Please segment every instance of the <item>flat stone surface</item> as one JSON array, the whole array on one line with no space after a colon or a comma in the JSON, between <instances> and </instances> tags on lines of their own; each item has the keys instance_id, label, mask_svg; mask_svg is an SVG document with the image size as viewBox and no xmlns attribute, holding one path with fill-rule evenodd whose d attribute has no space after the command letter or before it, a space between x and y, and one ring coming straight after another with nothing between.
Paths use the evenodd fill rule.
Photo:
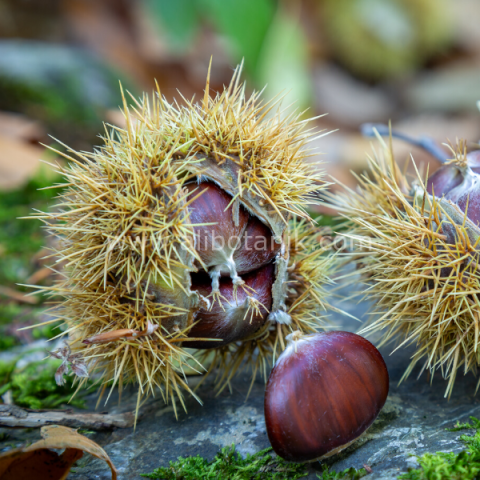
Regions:
<instances>
[{"instance_id":1,"label":"flat stone surface","mask_svg":"<svg viewBox=\"0 0 480 480\"><path fill-rule=\"evenodd\" d=\"M131 428L92 434L88 436L104 447L119 471L119 480L140 479L139 473L147 473L182 456L200 455L211 460L220 448L234 444L241 454L254 453L269 446L263 412L264 382L260 379L256 380L249 398L245 399L250 381L248 374L242 374L232 383L232 391L215 396L212 383L204 383L197 392L204 402L203 407L192 398L186 399L188 413L181 411L176 421L172 406L165 406L161 398L150 405L148 414L140 420L135 431ZM386 404L375 423L359 441L344 451L328 459L328 465L336 471L351 467L360 468L365 464L374 470L369 479L392 479L416 464L414 455L420 455L426 452L447 451L459 452L463 448L459 438L464 432L450 432L445 430L459 421L464 423L471 415L480 416L480 396L475 397L476 379L471 375L457 377L454 393L449 401L443 397L447 383L438 376L431 386L424 373L418 381L414 375L398 387L398 382L406 366L411 352L404 350L390 356L391 347L382 349L390 374L390 393ZM109 469L105 463L86 455L67 479L72 480L110 480ZM2 443L17 444L26 439L38 438L38 432L9 431L10 437ZM335 316L335 323L341 329L355 330L360 324ZM323 467L318 462L308 465L308 478L315 479ZM121 410L133 409L133 396L121 405ZM348 307L360 317L365 306ZM118 407L108 406L99 410L117 411ZM193 385L199 379L191 378Z\"/></svg>"}]
</instances>

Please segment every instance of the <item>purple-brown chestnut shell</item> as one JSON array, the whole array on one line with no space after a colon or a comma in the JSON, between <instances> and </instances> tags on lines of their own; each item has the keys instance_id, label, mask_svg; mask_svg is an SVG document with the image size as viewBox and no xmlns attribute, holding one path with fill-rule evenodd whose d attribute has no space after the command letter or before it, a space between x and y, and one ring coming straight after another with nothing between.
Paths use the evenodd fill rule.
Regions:
<instances>
[{"instance_id":1,"label":"purple-brown chestnut shell","mask_svg":"<svg viewBox=\"0 0 480 480\"><path fill-rule=\"evenodd\" d=\"M233 341L242 340L258 331L265 323L272 304L272 286L274 279L275 266L270 264L243 276L245 284L235 289L230 278L221 278L220 283L220 299L213 300L210 295L212 291L209 275L201 274L192 275L192 290L197 291L207 298L212 299L213 303L209 308L200 308L195 319L195 323L187 335L192 338L220 339L223 341L188 341L188 347L202 349L220 347ZM259 302L257 310L248 306L251 299Z\"/></svg>"},{"instance_id":2,"label":"purple-brown chestnut shell","mask_svg":"<svg viewBox=\"0 0 480 480\"><path fill-rule=\"evenodd\" d=\"M314 461L338 452L356 440L373 422L385 403L389 388L389 378L387 368L381 354L369 341L358 335L347 332L331 332L302 335L299 331L287 336L289 342L285 350L278 359L271 373L267 384L265 398L265 415L268 437L275 452L288 461L301 462Z\"/></svg>"}]
</instances>

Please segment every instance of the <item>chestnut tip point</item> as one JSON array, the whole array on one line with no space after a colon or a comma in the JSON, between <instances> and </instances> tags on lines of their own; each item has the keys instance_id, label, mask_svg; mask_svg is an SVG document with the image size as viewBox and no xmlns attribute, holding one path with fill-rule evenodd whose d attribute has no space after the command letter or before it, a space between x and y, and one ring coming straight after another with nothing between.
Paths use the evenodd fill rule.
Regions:
<instances>
[{"instance_id":1,"label":"chestnut tip point","mask_svg":"<svg viewBox=\"0 0 480 480\"><path fill-rule=\"evenodd\" d=\"M292 321L291 316L287 313L281 310L277 310L272 312L268 315L268 320L271 322L288 325L290 325Z\"/></svg>"},{"instance_id":2,"label":"chestnut tip point","mask_svg":"<svg viewBox=\"0 0 480 480\"><path fill-rule=\"evenodd\" d=\"M232 281L233 285L238 286L245 284L244 280L240 277L238 276L236 276L232 278Z\"/></svg>"},{"instance_id":3,"label":"chestnut tip point","mask_svg":"<svg viewBox=\"0 0 480 480\"><path fill-rule=\"evenodd\" d=\"M294 332L287 337L289 344L277 361L268 380L265 395L265 417L268 436L274 451L285 460L296 462L311 462L330 456L346 448L357 440L370 427L385 403L389 387L388 371L380 353L369 341L358 335L348 332L329 332L304 335L300 332Z\"/></svg>"},{"instance_id":4,"label":"chestnut tip point","mask_svg":"<svg viewBox=\"0 0 480 480\"><path fill-rule=\"evenodd\" d=\"M305 336L305 334L299 330L297 330L288 335L286 337L287 344L291 344L297 341L303 337Z\"/></svg>"}]
</instances>

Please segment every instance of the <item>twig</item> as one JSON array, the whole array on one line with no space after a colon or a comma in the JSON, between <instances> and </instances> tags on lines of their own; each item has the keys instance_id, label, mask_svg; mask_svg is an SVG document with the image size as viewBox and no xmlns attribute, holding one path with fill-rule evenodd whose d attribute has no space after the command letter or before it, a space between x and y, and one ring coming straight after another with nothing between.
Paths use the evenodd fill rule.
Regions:
<instances>
[{"instance_id":1,"label":"twig","mask_svg":"<svg viewBox=\"0 0 480 480\"><path fill-rule=\"evenodd\" d=\"M95 430L105 430L115 428L128 428L134 426L134 414L130 412L119 414L85 413L80 413L69 410L38 410L24 409L14 405L0 405L0 427L27 428L31 428L40 427L48 425L61 425L76 428L83 428Z\"/></svg>"},{"instance_id":2,"label":"twig","mask_svg":"<svg viewBox=\"0 0 480 480\"><path fill-rule=\"evenodd\" d=\"M449 156L435 140L426 136L415 138L392 129L388 125L378 124L366 123L361 125L361 132L363 136L370 137L375 137L377 133L381 136L391 136L421 148L441 162L442 164L446 162Z\"/></svg>"},{"instance_id":3,"label":"twig","mask_svg":"<svg viewBox=\"0 0 480 480\"><path fill-rule=\"evenodd\" d=\"M37 303L37 299L33 298L32 296L28 296L8 287L0 286L0 295L2 295L12 299L19 302L31 304L35 304Z\"/></svg>"}]
</instances>

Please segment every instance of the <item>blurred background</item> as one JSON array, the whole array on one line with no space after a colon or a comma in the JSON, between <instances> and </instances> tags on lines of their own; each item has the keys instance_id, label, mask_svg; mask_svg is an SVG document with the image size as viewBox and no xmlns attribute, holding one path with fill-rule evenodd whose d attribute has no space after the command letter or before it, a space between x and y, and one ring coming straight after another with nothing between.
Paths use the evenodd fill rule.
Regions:
<instances>
[{"instance_id":1,"label":"blurred background","mask_svg":"<svg viewBox=\"0 0 480 480\"><path fill-rule=\"evenodd\" d=\"M27 296L28 288L17 284L49 284L54 273L46 267L49 246L39 222L16 219L30 214L32 208L47 209L55 192L37 189L57 182L56 173L38 161L56 158L41 143L65 150L52 136L76 149L90 150L100 142L98 135L104 131L103 121L121 126L119 81L136 96L152 91L155 79L168 100L201 96L209 63L212 56L211 89L220 90L228 83L236 65L244 58L244 76L249 90L265 88L266 99L284 93L286 107L292 103L307 116L327 115L315 120L319 129L337 131L317 141L327 172L350 187L355 184L351 171L362 172L371 141L360 136L358 127L364 122L389 122L403 133L432 136L440 142L464 138L472 144L480 139L480 113L475 106L480 97L480 2L476 0L49 0L0 0L0 397L24 406L49 406L63 398L55 385L47 382L48 373L35 384L31 375L42 375L37 367L25 374L28 362L18 363L21 347L35 344L43 358L42 341L58 332L54 323L37 330L17 330L50 318L40 295ZM430 172L438 166L432 158L410 146L395 142L395 150L400 163L412 152L418 163L430 162Z\"/></svg>"}]
</instances>

